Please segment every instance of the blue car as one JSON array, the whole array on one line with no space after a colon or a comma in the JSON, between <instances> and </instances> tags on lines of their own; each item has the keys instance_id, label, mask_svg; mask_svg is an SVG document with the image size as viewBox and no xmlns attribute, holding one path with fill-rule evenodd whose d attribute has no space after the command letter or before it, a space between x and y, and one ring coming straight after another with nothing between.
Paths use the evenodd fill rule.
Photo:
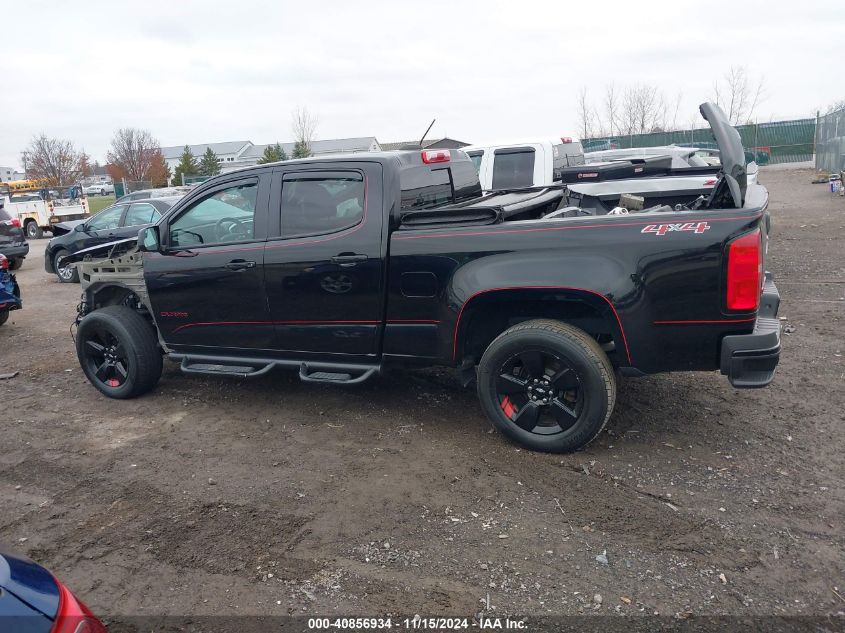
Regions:
<instances>
[{"instance_id":1,"label":"blue car","mask_svg":"<svg viewBox=\"0 0 845 633\"><path fill-rule=\"evenodd\" d=\"M8 319L9 315L12 310L20 309L22 305L20 290L13 274L9 271L10 265L8 258L4 255L0 253L0 325L3 325Z\"/></svg>"},{"instance_id":2,"label":"blue car","mask_svg":"<svg viewBox=\"0 0 845 633\"><path fill-rule=\"evenodd\" d=\"M11 552L0 547L0 631L19 633L107 633L105 627L73 593L44 568L23 556Z\"/></svg>"}]
</instances>

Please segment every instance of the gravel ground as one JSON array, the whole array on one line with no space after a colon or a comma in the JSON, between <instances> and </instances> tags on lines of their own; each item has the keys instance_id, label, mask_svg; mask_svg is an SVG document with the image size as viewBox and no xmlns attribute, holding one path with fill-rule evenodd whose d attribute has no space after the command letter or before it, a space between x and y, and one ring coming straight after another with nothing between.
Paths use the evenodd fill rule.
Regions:
<instances>
[{"instance_id":1,"label":"gravel ground","mask_svg":"<svg viewBox=\"0 0 845 633\"><path fill-rule=\"evenodd\" d=\"M608 428L586 451L562 456L522 451L491 430L471 392L461 389L449 371L417 371L380 378L353 390L306 385L284 372L249 381L188 376L169 363L156 391L134 401L108 401L86 382L78 366L69 333L80 289L60 284L42 270L43 240L37 241L18 276L26 304L0 331L0 368L19 375L0 382L5 415L0 426L0 538L58 573L94 610L106 616L260 614L460 615L489 614L833 615L845 611L845 497L843 317L845 302L845 201L810 183L810 172L762 170L760 179L770 188L773 228L768 267L775 273L787 326L780 369L767 390L735 391L719 373L685 373L624 380Z\"/></svg>"}]
</instances>

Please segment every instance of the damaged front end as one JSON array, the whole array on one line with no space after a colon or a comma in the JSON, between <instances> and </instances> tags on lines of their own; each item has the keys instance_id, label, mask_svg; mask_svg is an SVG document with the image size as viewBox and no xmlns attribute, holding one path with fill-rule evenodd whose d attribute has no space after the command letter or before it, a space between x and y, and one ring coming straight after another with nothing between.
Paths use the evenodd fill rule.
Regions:
<instances>
[{"instance_id":1,"label":"damaged front end","mask_svg":"<svg viewBox=\"0 0 845 633\"><path fill-rule=\"evenodd\" d=\"M97 309L111 305L123 305L152 315L151 308L143 274L143 253L137 248L137 240L125 240L80 251L62 261L78 268L83 293L76 320L77 324L87 314Z\"/></svg>"}]
</instances>

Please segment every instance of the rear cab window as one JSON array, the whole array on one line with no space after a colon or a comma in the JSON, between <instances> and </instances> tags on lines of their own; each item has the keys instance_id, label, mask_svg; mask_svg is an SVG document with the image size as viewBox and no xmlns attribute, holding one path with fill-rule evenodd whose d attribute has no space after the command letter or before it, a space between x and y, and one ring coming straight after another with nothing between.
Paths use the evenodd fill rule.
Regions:
<instances>
[{"instance_id":1,"label":"rear cab window","mask_svg":"<svg viewBox=\"0 0 845 633\"><path fill-rule=\"evenodd\" d=\"M454 192L449 168L445 166L436 168L425 166L403 170L401 177L401 210L427 208L451 202L454 198Z\"/></svg>"},{"instance_id":2,"label":"rear cab window","mask_svg":"<svg viewBox=\"0 0 845 633\"><path fill-rule=\"evenodd\" d=\"M498 149L494 151L492 186L493 190L525 187L532 186L534 181L535 151L533 147L517 147L511 148Z\"/></svg>"}]
</instances>

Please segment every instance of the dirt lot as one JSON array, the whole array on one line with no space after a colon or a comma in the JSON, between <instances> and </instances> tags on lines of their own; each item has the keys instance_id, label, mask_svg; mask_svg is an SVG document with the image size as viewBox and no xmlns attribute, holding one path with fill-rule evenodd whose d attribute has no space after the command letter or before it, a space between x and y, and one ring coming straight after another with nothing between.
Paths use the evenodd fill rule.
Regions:
<instances>
[{"instance_id":1,"label":"dirt lot","mask_svg":"<svg viewBox=\"0 0 845 633\"><path fill-rule=\"evenodd\" d=\"M775 382L766 390L736 391L718 373L665 375L623 381L609 428L584 452L563 456L531 453L507 443L483 418L473 392L461 389L448 371L418 371L381 378L357 389L306 386L285 372L247 382L186 376L169 363L157 391L134 401L107 401L86 382L78 366L69 332L80 287L59 284L42 270L44 240L33 242L31 255L18 275L26 305L0 331L0 368L20 375L0 382L4 414L0 429L0 537L58 573L95 611L106 615L325 614L618 614L833 614L845 610L845 366L842 355L845 348L845 199L831 197L824 185L810 185L807 171L763 171L760 178L770 189L774 226L769 259L783 298L781 312L790 326Z\"/></svg>"}]
</instances>

